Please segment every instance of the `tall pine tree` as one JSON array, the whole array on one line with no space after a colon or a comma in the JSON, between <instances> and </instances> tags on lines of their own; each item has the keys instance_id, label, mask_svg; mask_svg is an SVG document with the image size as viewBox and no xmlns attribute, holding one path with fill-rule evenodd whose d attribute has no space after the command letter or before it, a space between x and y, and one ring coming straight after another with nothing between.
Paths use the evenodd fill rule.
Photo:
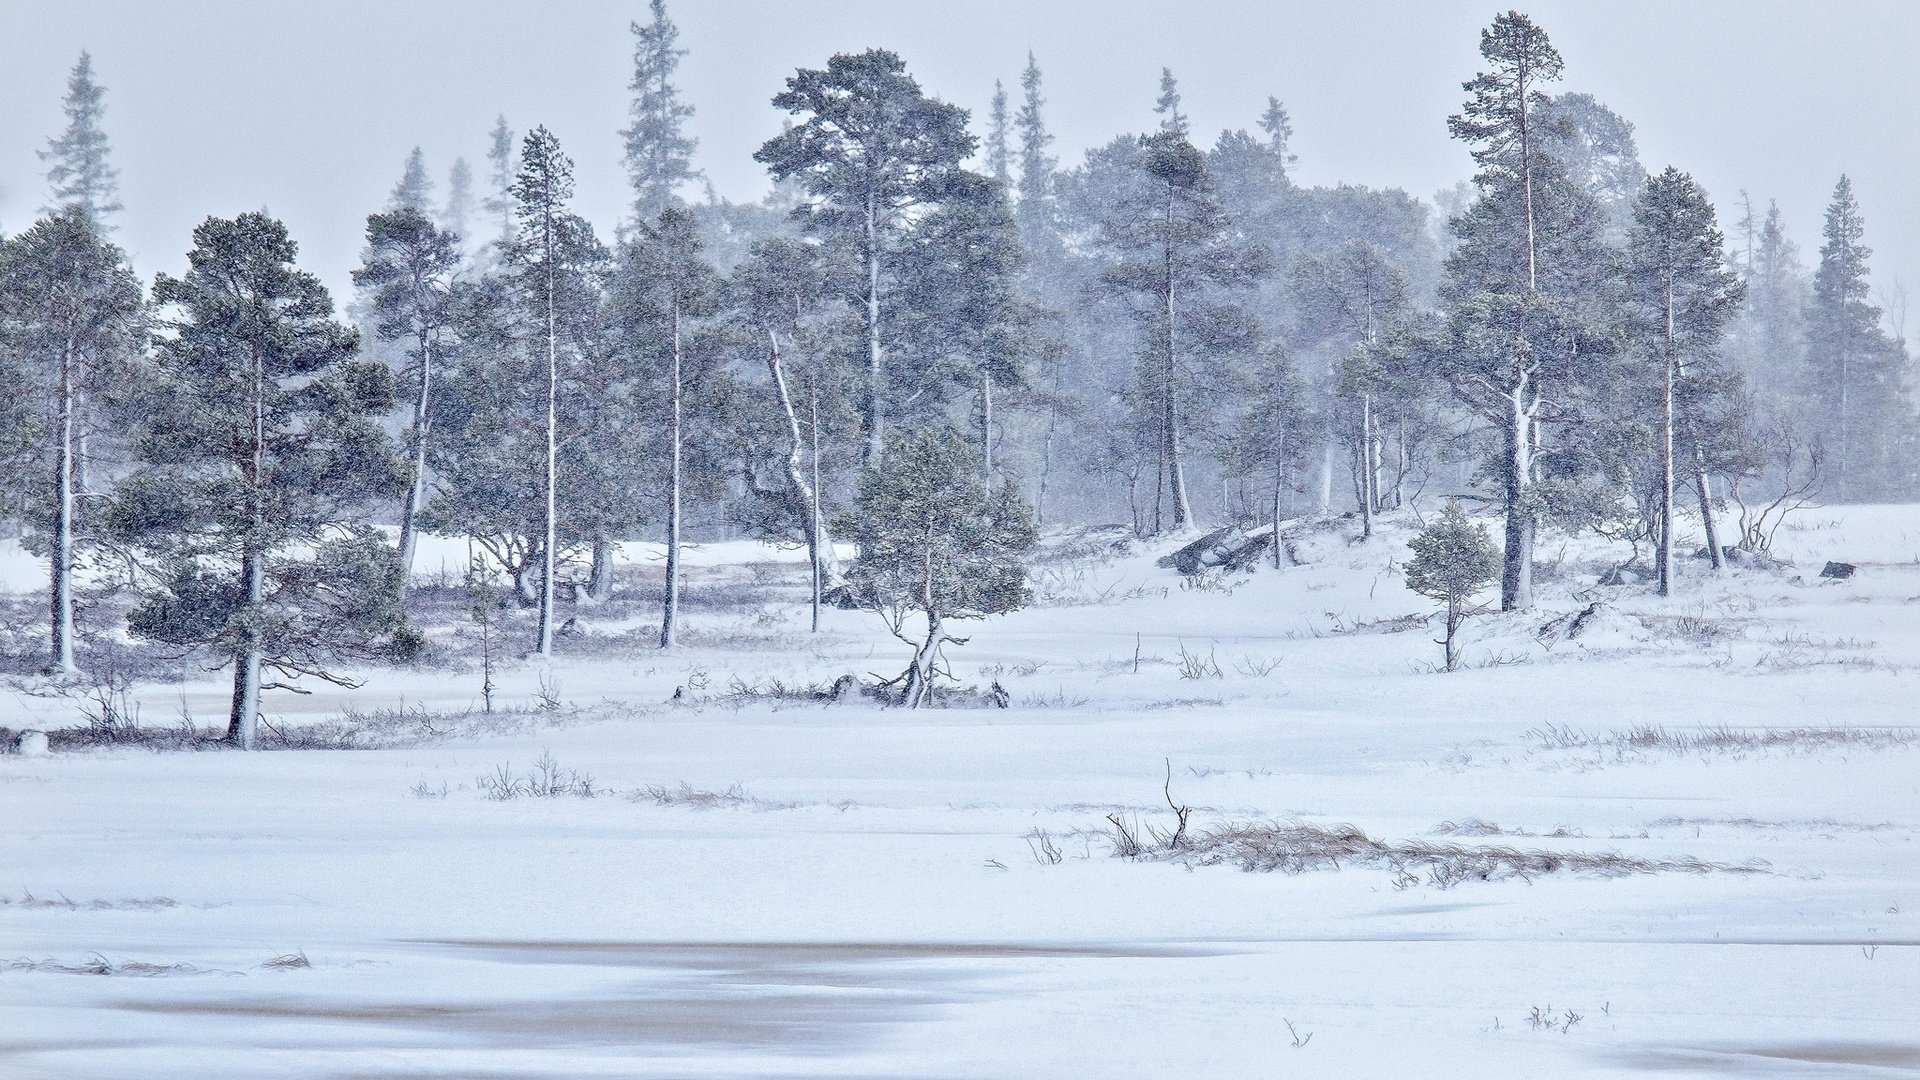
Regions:
<instances>
[{"instance_id":1,"label":"tall pine tree","mask_svg":"<svg viewBox=\"0 0 1920 1080\"><path fill-rule=\"evenodd\" d=\"M8 360L10 396L25 407L21 435L28 448L30 521L45 546L50 568L49 672L76 672L73 574L81 524L98 516L78 503L84 494L79 459L90 404L121 386L146 334L145 307L140 287L120 250L104 239L96 218L81 205L73 205L0 243L0 331Z\"/></svg>"},{"instance_id":2,"label":"tall pine tree","mask_svg":"<svg viewBox=\"0 0 1920 1080\"><path fill-rule=\"evenodd\" d=\"M398 626L393 551L367 522L368 508L398 488L399 468L379 421L392 405L393 380L386 366L360 357L355 331L333 318L333 304L318 279L294 266L295 245L282 224L257 212L230 219L211 218L196 229L186 275L157 277L153 298L167 315L167 332L159 337L137 434L138 470L119 487L110 517L117 530L158 561L157 584L128 619L132 632L164 643L209 648L230 659L234 672L227 738L243 750L256 748L262 692L291 686L303 675L344 682L326 669L330 658L363 649Z\"/></svg>"},{"instance_id":3,"label":"tall pine tree","mask_svg":"<svg viewBox=\"0 0 1920 1080\"><path fill-rule=\"evenodd\" d=\"M944 198L949 184L977 143L967 131L967 111L925 95L896 53L871 49L861 54L836 54L825 69L800 69L773 100L776 106L804 119L762 146L754 155L778 181L798 179L812 200L798 211L810 229L850 248L858 261L856 293L866 338L867 383L861 409L866 438L862 461L871 465L881 457L890 406L885 347L889 314L884 294L894 256L916 213Z\"/></svg>"}]
</instances>

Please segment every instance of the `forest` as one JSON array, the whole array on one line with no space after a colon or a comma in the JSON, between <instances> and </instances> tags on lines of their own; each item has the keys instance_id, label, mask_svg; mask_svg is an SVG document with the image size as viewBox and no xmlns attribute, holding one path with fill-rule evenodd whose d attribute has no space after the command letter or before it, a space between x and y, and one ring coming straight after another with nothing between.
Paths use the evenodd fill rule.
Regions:
<instances>
[{"instance_id":1,"label":"forest","mask_svg":"<svg viewBox=\"0 0 1920 1080\"><path fill-rule=\"evenodd\" d=\"M1493 19L1449 129L1474 179L1426 200L1399 189L1298 186L1285 104L1249 102L1250 130L1192 131L1173 72L1163 71L1154 114L1073 162L1054 156L1041 58L995 91L984 118L924 93L902 57L882 49L835 55L768 90L785 128L756 152L771 186L754 204L706 196L676 69L686 50L662 0L632 33L627 214L599 227L572 212L573 163L551 131L497 122L481 169L457 159L438 183L416 149L384 204L370 206L353 295L335 298L299 264L298 238L265 212L209 217L192 235L186 272L139 281L112 237L121 214L101 81L83 53L66 87L67 128L46 144L46 214L0 246L0 340L11 386L0 423L9 522L51 569L43 651L47 671L74 676L120 636L233 666L229 739L253 747L264 692L331 678L342 661L420 662L435 644L408 611L422 535L466 542L465 587L531 625L509 648L549 657L577 614L614 599L620 544L661 544L657 647L676 644L685 544L746 536L807 551L814 628L823 604L882 611L915 658L887 693L917 705L938 673L945 620L1012 611L1028 597L1023 563L1043 530L1119 522L1141 539L1263 524L1277 566L1282 522L1315 515L1357 517L1363 542L1380 514L1451 499L1498 523L1499 609L1529 610L1541 530L1596 535L1622 546L1614 577L1668 595L1677 560L1762 564L1785 516L1816 502L1895 502L1920 497L1920 449L1906 347L1871 298L1865 218L1845 175L1837 178L1816 255L1804 259L1778 208L1737 191L1715 203L1679 163L1643 163L1630 121L1578 87L1544 29L1517 11ZM1683 518L1706 534L1698 552L1675 540Z\"/></svg>"},{"instance_id":2,"label":"forest","mask_svg":"<svg viewBox=\"0 0 1920 1080\"><path fill-rule=\"evenodd\" d=\"M1887 127L1835 117L1830 141L1762 105L1791 93L1803 120L1837 102L1917 85L1905 60L1920 7L1852 0L1804 13L1790 5L1541 4L1542 19L1457 5L329 2L94 6L38 12L22 47L48 63L37 219L9 213L0 239L0 1078L94 1080L901 1080L1889 1077L1920 1072L1920 434L1899 278L1898 189L1880 206ZM1354 116L1290 115L1282 94L1243 102L1246 126L1199 131L1219 88L1268 70L1304 115L1362 91L1311 79L1307 54L1380 93ZM1389 176L1472 177L1438 193L1308 180L1307 149L1384 155ZM285 199L182 165L288 146ZM1819 210L1767 191L1706 190L1758 167L1817 203L1832 184L1820 236L1790 235ZM487 100L408 98L382 58L404 54L420 83L486 84ZM1779 141L1741 159L1726 143L1651 161L1640 151L1764 130ZM1380 132L1418 116L1440 165ZM178 107L203 83L224 93L213 121ZM575 88L604 80L606 112L580 122ZM764 128L722 117L749 85ZM516 89L485 48L527 52ZM1139 117L1101 79L1138 80Z\"/></svg>"}]
</instances>

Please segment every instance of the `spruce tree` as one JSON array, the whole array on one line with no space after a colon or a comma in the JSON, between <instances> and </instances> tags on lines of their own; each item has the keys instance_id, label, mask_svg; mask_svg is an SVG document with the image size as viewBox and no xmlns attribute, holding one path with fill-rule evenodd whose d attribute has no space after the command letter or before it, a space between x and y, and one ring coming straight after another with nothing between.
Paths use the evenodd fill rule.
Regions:
<instances>
[{"instance_id":1,"label":"spruce tree","mask_svg":"<svg viewBox=\"0 0 1920 1080\"><path fill-rule=\"evenodd\" d=\"M896 53L871 49L861 54L836 54L825 69L800 69L772 103L803 120L762 146L754 155L779 182L797 178L812 201L798 211L810 231L846 245L859 261L853 292L861 313L866 340L867 381L860 409L866 436L862 462L872 464L881 456L890 405L885 351L890 313L882 291L889 285L894 253L919 210L938 202L977 142L967 131L967 111L925 95Z\"/></svg>"},{"instance_id":2,"label":"spruce tree","mask_svg":"<svg viewBox=\"0 0 1920 1080\"><path fill-rule=\"evenodd\" d=\"M1041 213L1050 213L1053 183L1057 163L1047 150L1055 139L1048 130L1042 112L1046 102L1042 92L1043 75L1034 56L1030 51L1021 81L1023 99L1015 120L1019 144L1019 172L1017 185L1023 236L1032 231L1028 223L1030 215L1037 222Z\"/></svg>"},{"instance_id":3,"label":"spruce tree","mask_svg":"<svg viewBox=\"0 0 1920 1080\"><path fill-rule=\"evenodd\" d=\"M90 405L125 386L132 361L138 356L147 331L142 290L119 249L105 240L95 215L76 203L0 243L0 333L10 373L10 396L22 422L9 435L25 444L26 469L34 548L45 545L50 571L49 672L75 673L74 572L81 523L98 516L78 501L83 494L79 455Z\"/></svg>"},{"instance_id":4,"label":"spruce tree","mask_svg":"<svg viewBox=\"0 0 1920 1080\"><path fill-rule=\"evenodd\" d=\"M1825 459L1833 468L1825 492L1839 502L1897 497L1911 490L1910 459L1913 422L1908 396L1905 352L1880 329L1881 310L1869 301L1868 262L1871 252L1864 242L1864 221L1849 178L1841 177L1826 213L1822 246L1806 316L1805 394L1810 425L1825 446Z\"/></svg>"},{"instance_id":5,"label":"spruce tree","mask_svg":"<svg viewBox=\"0 0 1920 1080\"><path fill-rule=\"evenodd\" d=\"M630 124L621 131L624 149L623 159L633 193L632 214L636 222L651 222L668 207L682 204L678 190L701 174L690 163L698 141L685 133L685 126L695 110L681 101L672 77L686 51L677 47L678 29L666 14L664 0L650 0L651 21L645 25L635 22L630 25L634 38L634 72L628 88L633 95L629 110Z\"/></svg>"},{"instance_id":6,"label":"spruce tree","mask_svg":"<svg viewBox=\"0 0 1920 1080\"><path fill-rule=\"evenodd\" d=\"M379 420L392 406L393 379L386 366L360 357L356 333L333 318L333 302L317 279L295 267L296 247L281 222L252 212L231 220L211 218L196 229L186 275L157 277L153 297L167 317L138 413L137 469L120 487L109 515L116 532L156 559L160 583L128 618L132 633L169 644L209 648L231 660L235 672L227 738L243 750L257 747L262 692L292 686L304 675L344 683L326 665L343 653L361 653L398 626L394 552L367 522L367 508L398 490L400 469Z\"/></svg>"},{"instance_id":7,"label":"spruce tree","mask_svg":"<svg viewBox=\"0 0 1920 1080\"><path fill-rule=\"evenodd\" d=\"M432 213L433 184L426 168L423 151L416 146L410 153L405 164L402 176L390 194L388 206L389 211L410 210L423 214Z\"/></svg>"},{"instance_id":8,"label":"spruce tree","mask_svg":"<svg viewBox=\"0 0 1920 1080\"><path fill-rule=\"evenodd\" d=\"M49 214L71 207L79 207L105 229L111 229L107 219L123 207L118 200L118 174L109 161L109 141L100 123L104 113L104 88L94 81L91 55L83 50L71 73L62 107L69 123L60 137L49 140L47 149L38 153L41 161L49 163L47 175L51 195L46 209Z\"/></svg>"},{"instance_id":9,"label":"spruce tree","mask_svg":"<svg viewBox=\"0 0 1920 1080\"><path fill-rule=\"evenodd\" d=\"M503 115L498 117L490 136L488 156L489 166L489 193L482 201L482 207L498 227L494 237L502 248L511 243L515 232L514 198L512 190L519 167L515 157L513 134Z\"/></svg>"},{"instance_id":10,"label":"spruce tree","mask_svg":"<svg viewBox=\"0 0 1920 1080\"><path fill-rule=\"evenodd\" d=\"M461 157L455 160L449 171L448 178L447 197L439 216L439 227L456 238L457 242L464 243L475 208L472 170L465 158Z\"/></svg>"},{"instance_id":11,"label":"spruce tree","mask_svg":"<svg viewBox=\"0 0 1920 1080\"><path fill-rule=\"evenodd\" d=\"M996 80L989 113L989 124L988 135L985 141L986 159L986 174L1007 188L1012 189L1012 179L1010 155L1009 105L1008 96L1000 80Z\"/></svg>"}]
</instances>

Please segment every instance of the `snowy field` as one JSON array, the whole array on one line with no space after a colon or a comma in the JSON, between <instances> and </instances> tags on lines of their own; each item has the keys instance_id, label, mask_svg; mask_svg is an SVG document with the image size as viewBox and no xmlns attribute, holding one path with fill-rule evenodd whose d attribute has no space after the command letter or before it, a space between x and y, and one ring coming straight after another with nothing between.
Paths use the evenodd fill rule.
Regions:
<instances>
[{"instance_id":1,"label":"snowy field","mask_svg":"<svg viewBox=\"0 0 1920 1080\"><path fill-rule=\"evenodd\" d=\"M0 1077L297 1078L848 1077L932 1078L1879 1077L1920 1073L1920 506L1811 510L1779 537L1792 568L1706 577L1691 559L1673 600L1594 581L1625 549L1549 536L1541 547L1541 610L1469 621L1465 671L1440 675L1429 604L1401 584L1412 520L1393 516L1363 545L1352 522L1300 535L1301 566L1193 582L1153 563L1172 543L1050 560L1036 571L1036 606L983 624L948 658L961 682L1006 687L1013 706L908 712L768 693L904 667L905 651L871 615L831 610L822 635L806 634L798 554L733 543L694 553L682 649L648 649L649 608L585 614L550 669L508 664L493 717L478 716L478 664L364 671L363 688L269 697L269 720L284 731L393 709L383 748L232 753L104 749L0 759ZM1243 871L1217 829L1278 824L1262 835L1367 836L1333 858ZM228 686L215 674L136 690L146 725L222 716ZM0 725L73 725L76 700L16 679ZM1114 819L1149 845L1178 827L1169 804L1194 807L1181 851L1117 858ZM1553 853L1511 872L1456 874L1481 849ZM0 570L8 589L39 588L34 565L16 553ZM1542 627L1603 600L1575 638ZM465 563L463 546L425 550L422 569ZM533 794L543 756L568 794ZM1852 581L1820 580L1827 558L1860 564ZM635 582L655 564L637 548L626 553Z\"/></svg>"}]
</instances>

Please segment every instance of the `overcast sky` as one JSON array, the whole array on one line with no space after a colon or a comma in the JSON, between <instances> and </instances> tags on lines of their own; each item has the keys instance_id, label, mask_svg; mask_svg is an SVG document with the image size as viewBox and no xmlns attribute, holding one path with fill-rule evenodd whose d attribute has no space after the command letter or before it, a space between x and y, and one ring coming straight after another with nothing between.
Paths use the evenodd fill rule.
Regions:
<instances>
[{"instance_id":1,"label":"overcast sky","mask_svg":"<svg viewBox=\"0 0 1920 1080\"><path fill-rule=\"evenodd\" d=\"M58 99L79 50L93 52L126 206L119 235L143 274L181 268L193 225L205 217L265 207L288 223L308 265L339 292L355 262L365 215L382 205L411 147L423 146L438 181L462 154L483 173L487 131L500 113L519 131L544 122L576 160L580 211L609 230L623 196L616 131L625 123L631 18L645 18L645 0L1 0L0 228L26 225L46 197L38 151L62 125ZM1161 66L1174 69L1198 137L1254 124L1269 93L1281 97L1293 115L1301 182L1400 186L1425 199L1471 172L1465 149L1447 138L1444 121L1478 67L1477 37L1499 6L1450 0L1319 3L1266 0L834 0L668 0L689 52L679 77L700 143L697 161L726 198L755 199L766 184L750 153L780 126L769 99L796 66L820 66L832 52L892 47L930 92L983 114L996 77L1013 91L1029 48L1045 70L1049 120L1063 161L1119 132L1149 129ZM1593 93L1635 124L1645 165L1691 170L1715 198L1731 232L1739 189L1779 202L1807 259L1819 246L1820 214L1840 173L1852 175L1867 219L1877 289L1901 279L1920 295L1920 142L1912 132L1920 95L1920 2L1621 2L1528 4L1568 62L1564 87Z\"/></svg>"}]
</instances>

